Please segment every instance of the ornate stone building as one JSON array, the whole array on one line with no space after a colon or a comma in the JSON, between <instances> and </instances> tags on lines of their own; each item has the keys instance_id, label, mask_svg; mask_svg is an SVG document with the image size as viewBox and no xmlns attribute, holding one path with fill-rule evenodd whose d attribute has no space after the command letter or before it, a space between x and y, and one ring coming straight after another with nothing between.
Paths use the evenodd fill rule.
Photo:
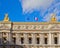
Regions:
<instances>
[{"instance_id":1,"label":"ornate stone building","mask_svg":"<svg viewBox=\"0 0 60 48\"><path fill-rule=\"evenodd\" d=\"M4 19L1 23L0 21L0 48L60 48L60 22L57 22L57 20L54 15L52 17L50 21L51 22L13 22L9 21L8 14L6 14Z\"/></svg>"}]
</instances>

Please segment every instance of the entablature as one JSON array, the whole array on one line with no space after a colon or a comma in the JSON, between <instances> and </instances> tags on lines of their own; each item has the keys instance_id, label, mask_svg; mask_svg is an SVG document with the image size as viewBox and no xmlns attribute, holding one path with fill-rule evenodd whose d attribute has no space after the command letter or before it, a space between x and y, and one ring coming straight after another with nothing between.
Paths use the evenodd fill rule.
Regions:
<instances>
[{"instance_id":1,"label":"entablature","mask_svg":"<svg viewBox=\"0 0 60 48\"><path fill-rule=\"evenodd\" d=\"M18 24L14 24L13 26L13 30L60 30L60 24L38 24L34 25L36 24L32 25L34 24L29 25L27 24L28 25L23 24L19 24L18 26Z\"/></svg>"}]
</instances>

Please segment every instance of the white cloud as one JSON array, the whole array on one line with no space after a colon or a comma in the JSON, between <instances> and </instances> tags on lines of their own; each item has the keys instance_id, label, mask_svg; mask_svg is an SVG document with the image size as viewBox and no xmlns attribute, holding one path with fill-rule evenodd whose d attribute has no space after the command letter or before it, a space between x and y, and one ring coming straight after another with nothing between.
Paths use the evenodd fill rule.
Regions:
<instances>
[{"instance_id":1,"label":"white cloud","mask_svg":"<svg viewBox=\"0 0 60 48\"><path fill-rule=\"evenodd\" d=\"M47 22L50 21L51 18L51 14L54 13L58 14L60 12L60 9L57 8L60 6L60 3L58 3L53 6L51 6L51 7L50 6L52 4L52 1L54 3L55 0L21 0L22 8L23 9L23 13L25 14L25 13L30 13L33 12L34 10L39 10L43 12L39 12L44 15L45 11L48 10L48 13L45 16L43 16L44 18L42 19L43 21L47 21ZM57 19L58 21L60 19L60 16L56 16ZM50 7L49 9L46 8ZM54 10L52 11L52 9ZM52 12L50 12L51 10ZM55 7L53 8L53 7ZM55 9L54 9L55 8Z\"/></svg>"},{"instance_id":2,"label":"white cloud","mask_svg":"<svg viewBox=\"0 0 60 48\"><path fill-rule=\"evenodd\" d=\"M49 14L45 15L43 19L41 20L46 21L48 21L46 22L50 21L51 17L51 13L47 13Z\"/></svg>"},{"instance_id":3,"label":"white cloud","mask_svg":"<svg viewBox=\"0 0 60 48\"><path fill-rule=\"evenodd\" d=\"M51 14L56 14L56 17L57 21L60 20L60 16L57 15L60 14L60 3L58 3L56 4L47 10L53 11L51 13L49 12L45 15L43 20L45 21L49 21L51 17ZM52 7L53 10L51 10Z\"/></svg>"},{"instance_id":4,"label":"white cloud","mask_svg":"<svg viewBox=\"0 0 60 48\"><path fill-rule=\"evenodd\" d=\"M22 1L21 5L22 3L23 13L33 12L32 11L36 10L40 10L41 7L43 9L41 10L46 9L50 6L53 1L54 0L22 0L21 3Z\"/></svg>"}]
</instances>

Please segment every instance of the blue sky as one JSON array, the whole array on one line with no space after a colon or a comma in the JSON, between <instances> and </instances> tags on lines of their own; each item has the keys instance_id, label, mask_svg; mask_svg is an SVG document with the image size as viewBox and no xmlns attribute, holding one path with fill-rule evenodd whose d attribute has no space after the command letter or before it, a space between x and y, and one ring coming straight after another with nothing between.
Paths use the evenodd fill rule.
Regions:
<instances>
[{"instance_id":1,"label":"blue sky","mask_svg":"<svg viewBox=\"0 0 60 48\"><path fill-rule=\"evenodd\" d=\"M3 20L5 16L3 16L7 13L8 13L10 20L10 21L14 22L48 22L51 18L51 14L54 14L52 13L56 14L56 17L59 22L60 20L60 0L0 0L0 20ZM35 17L39 19L36 21L35 18Z\"/></svg>"}]
</instances>

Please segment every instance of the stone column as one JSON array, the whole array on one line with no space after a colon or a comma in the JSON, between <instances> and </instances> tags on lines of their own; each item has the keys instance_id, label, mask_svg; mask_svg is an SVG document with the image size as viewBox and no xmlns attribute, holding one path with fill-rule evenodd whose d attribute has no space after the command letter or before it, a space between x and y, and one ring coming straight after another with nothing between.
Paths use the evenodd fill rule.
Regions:
<instances>
[{"instance_id":1,"label":"stone column","mask_svg":"<svg viewBox=\"0 0 60 48\"><path fill-rule=\"evenodd\" d=\"M36 42L35 39L36 41L35 37L36 39L34 32L32 35L32 44L35 45L36 43Z\"/></svg>"},{"instance_id":2,"label":"stone column","mask_svg":"<svg viewBox=\"0 0 60 48\"><path fill-rule=\"evenodd\" d=\"M51 45L51 34L50 32L48 36L50 37L48 37L49 39L49 40L48 44Z\"/></svg>"},{"instance_id":3,"label":"stone column","mask_svg":"<svg viewBox=\"0 0 60 48\"><path fill-rule=\"evenodd\" d=\"M58 35L58 43L60 46L60 32Z\"/></svg>"},{"instance_id":4,"label":"stone column","mask_svg":"<svg viewBox=\"0 0 60 48\"><path fill-rule=\"evenodd\" d=\"M9 31L7 38L7 39L10 45L11 43L12 45L12 35Z\"/></svg>"},{"instance_id":5,"label":"stone column","mask_svg":"<svg viewBox=\"0 0 60 48\"><path fill-rule=\"evenodd\" d=\"M24 44L28 44L28 40L27 33L25 33L24 36Z\"/></svg>"},{"instance_id":6,"label":"stone column","mask_svg":"<svg viewBox=\"0 0 60 48\"><path fill-rule=\"evenodd\" d=\"M19 45L20 45L20 41L19 38L20 40L19 34L16 34L16 44Z\"/></svg>"},{"instance_id":7,"label":"stone column","mask_svg":"<svg viewBox=\"0 0 60 48\"><path fill-rule=\"evenodd\" d=\"M40 34L40 44L43 45L44 43L44 38L43 34Z\"/></svg>"},{"instance_id":8,"label":"stone column","mask_svg":"<svg viewBox=\"0 0 60 48\"><path fill-rule=\"evenodd\" d=\"M0 44L2 44L2 33L0 33Z\"/></svg>"},{"instance_id":9,"label":"stone column","mask_svg":"<svg viewBox=\"0 0 60 48\"><path fill-rule=\"evenodd\" d=\"M51 48L51 45L52 43L51 44L52 40L51 33L49 31L48 39L48 43L50 46L50 47L47 48Z\"/></svg>"},{"instance_id":10,"label":"stone column","mask_svg":"<svg viewBox=\"0 0 60 48\"><path fill-rule=\"evenodd\" d=\"M10 42L9 37L9 33L6 33L7 37L7 39L6 43L9 44Z\"/></svg>"},{"instance_id":11,"label":"stone column","mask_svg":"<svg viewBox=\"0 0 60 48\"><path fill-rule=\"evenodd\" d=\"M51 36L51 44L54 44L54 37L52 33Z\"/></svg>"}]
</instances>

